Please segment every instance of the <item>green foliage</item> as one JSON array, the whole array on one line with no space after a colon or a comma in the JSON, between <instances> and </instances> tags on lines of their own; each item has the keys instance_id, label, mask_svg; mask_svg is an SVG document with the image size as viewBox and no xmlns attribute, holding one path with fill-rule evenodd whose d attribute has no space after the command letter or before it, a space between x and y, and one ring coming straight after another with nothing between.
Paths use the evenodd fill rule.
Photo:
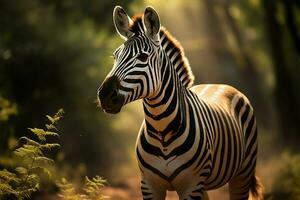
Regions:
<instances>
[{"instance_id":1,"label":"green foliage","mask_svg":"<svg viewBox=\"0 0 300 200\"><path fill-rule=\"evenodd\" d=\"M117 145L122 151L126 148L122 143L125 138L124 134L114 135L107 118L96 107L95 101L97 88L111 67L113 59L109 57L113 51L120 43L121 39L116 40L111 16L114 6L120 4L126 9L133 0L123 0L123 2L94 0L87 2L80 0L65 1L57 0L34 0L26 1L11 0L1 1L0 12L0 92L17 104L20 111L17 119L9 121L5 130L1 129L1 132L6 132L5 138L0 135L0 153L6 151L8 138L12 136L18 138L22 136L22 131L30 124L38 127L43 123L40 116L50 112L58 107L63 107L66 112L70 114L62 126L65 132L72 133L61 136L61 144L67 143L64 150L66 155L65 161L74 164L85 163L90 174L102 171L107 174L111 168L107 166L118 160L118 164L128 158L115 152L110 146ZM89 153L89 157L85 156L82 149ZM105 160L106 156L113 157L109 160ZM78 156L67 156L75 153Z\"/></svg>"},{"instance_id":2,"label":"green foliage","mask_svg":"<svg viewBox=\"0 0 300 200\"><path fill-rule=\"evenodd\" d=\"M85 184L83 189L83 193L77 193L72 183L70 183L64 178L59 182L57 182L58 187L59 187L61 192L59 195L62 199L69 200L102 200L107 199L107 197L102 195L102 189L104 186L105 180L98 176L94 177L95 178L89 179L86 175L85 180Z\"/></svg>"},{"instance_id":3,"label":"green foliage","mask_svg":"<svg viewBox=\"0 0 300 200\"><path fill-rule=\"evenodd\" d=\"M45 129L32 128L28 129L39 139L36 141L24 136L20 138L21 146L14 150L14 154L18 161L14 170L10 171L6 169L0 171L0 197L6 197L11 196L15 198L20 199L29 198L33 192L39 190L40 186L40 181L45 174L49 179L51 176L51 172L48 166L53 165L54 161L45 154L45 150L51 150L60 146L58 143L48 143L45 139L49 136L59 136L59 134L53 131L57 131L56 124L61 118L63 114L63 110L61 108L53 117L47 116L50 123L46 125Z\"/></svg>"},{"instance_id":4,"label":"green foliage","mask_svg":"<svg viewBox=\"0 0 300 200\"><path fill-rule=\"evenodd\" d=\"M25 199L30 198L33 193L41 189L42 180L46 177L52 181L53 177L52 176L53 172L51 167L55 164L54 160L48 157L45 153L61 146L59 145L61 144L48 142L49 137L58 137L56 125L63 116L64 111L61 109L53 116L46 115L49 122L44 128L29 128L30 132L37 138L33 139L24 136L19 139L20 146L13 151L14 157L14 169L10 170L4 169L0 171L0 199ZM101 191L105 182L101 177L97 176L91 179L87 177L85 179L85 184L83 189L83 193L77 193L72 184L70 183L64 178L59 182L57 182L57 185L61 191L59 195L62 199L71 200L102 200L106 198L101 193Z\"/></svg>"},{"instance_id":5,"label":"green foliage","mask_svg":"<svg viewBox=\"0 0 300 200\"><path fill-rule=\"evenodd\" d=\"M84 190L89 198L89 199L94 200L100 200L105 198L101 193L101 189L106 181L100 177L98 176L92 178L92 180L90 179L86 176L85 179L85 186Z\"/></svg>"}]
</instances>

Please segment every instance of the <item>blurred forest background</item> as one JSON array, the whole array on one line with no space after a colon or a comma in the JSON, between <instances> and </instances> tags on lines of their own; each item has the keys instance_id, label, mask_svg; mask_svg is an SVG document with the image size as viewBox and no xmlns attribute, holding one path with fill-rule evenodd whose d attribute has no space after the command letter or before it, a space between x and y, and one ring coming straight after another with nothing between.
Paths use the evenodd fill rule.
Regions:
<instances>
[{"instance_id":1,"label":"blurred forest background","mask_svg":"<svg viewBox=\"0 0 300 200\"><path fill-rule=\"evenodd\" d=\"M107 0L28 0L24 1L12 0L1 0L0 9L0 97L7 99L14 104L13 115L6 119L0 119L0 169L7 168L7 163L5 157L12 148L17 139L25 134L28 127L39 127L45 123L43 116L49 113L53 113L59 108L63 108L66 114L59 126L61 131L60 142L62 146L57 156L60 170L70 177L98 174L108 180L109 185L126 188L129 180L138 181L138 169L135 162L134 151L135 141L143 115L140 102L127 105L119 115L109 115L102 112L95 102L97 89L113 65L112 52L123 42L114 29L112 19L112 12L115 5L122 5L130 15L143 12L146 5L151 5L159 12L162 24L180 41L184 48L195 76L195 83L225 83L236 87L249 97L256 111L259 129L259 149L258 172L265 186L265 191L267 199L300 199L300 50L300 1L296 0L172 0L160 1L150 0L146 1L132 0L115 1Z\"/></svg>"}]
</instances>

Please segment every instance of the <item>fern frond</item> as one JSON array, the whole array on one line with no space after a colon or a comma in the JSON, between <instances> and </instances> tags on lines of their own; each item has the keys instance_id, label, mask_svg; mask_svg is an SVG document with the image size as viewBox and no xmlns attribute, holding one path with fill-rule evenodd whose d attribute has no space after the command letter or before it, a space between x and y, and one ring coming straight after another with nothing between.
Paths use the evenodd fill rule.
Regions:
<instances>
[{"instance_id":1,"label":"fern frond","mask_svg":"<svg viewBox=\"0 0 300 200\"><path fill-rule=\"evenodd\" d=\"M6 183L12 182L16 182L16 183L20 181L20 177L19 179L16 174L13 173L8 171L9 170L3 169L5 170L1 170L0 173L0 180L2 179L3 182L8 182Z\"/></svg>"},{"instance_id":2,"label":"fern frond","mask_svg":"<svg viewBox=\"0 0 300 200\"><path fill-rule=\"evenodd\" d=\"M57 130L56 126L55 126L52 124L47 124L45 125L47 130Z\"/></svg>"},{"instance_id":3,"label":"fern frond","mask_svg":"<svg viewBox=\"0 0 300 200\"><path fill-rule=\"evenodd\" d=\"M105 180L99 176L93 177L95 178L90 179L87 177L85 177L85 185L83 189L84 193L76 193L76 192L72 184L70 183L64 178L61 181L57 182L57 186L59 187L60 191L59 197L63 199L74 200L103 200L109 198L103 195L102 196L101 190L104 186Z\"/></svg>"},{"instance_id":4,"label":"fern frond","mask_svg":"<svg viewBox=\"0 0 300 200\"><path fill-rule=\"evenodd\" d=\"M46 116L51 123L54 124L58 122L62 117L62 116L64 113L63 109L59 109L57 113L52 117L48 115L46 115Z\"/></svg>"},{"instance_id":5,"label":"fern frond","mask_svg":"<svg viewBox=\"0 0 300 200\"><path fill-rule=\"evenodd\" d=\"M21 175L25 175L28 174L28 170L26 168L22 167L16 167L15 170L17 172Z\"/></svg>"},{"instance_id":6,"label":"fern frond","mask_svg":"<svg viewBox=\"0 0 300 200\"><path fill-rule=\"evenodd\" d=\"M43 156L38 156L36 157L35 158L35 165L40 166L46 166L54 164L54 160L51 159Z\"/></svg>"},{"instance_id":7,"label":"fern frond","mask_svg":"<svg viewBox=\"0 0 300 200\"><path fill-rule=\"evenodd\" d=\"M63 109L61 108L60 108L55 115L55 117L59 117L62 118L64 113L65 113Z\"/></svg>"},{"instance_id":8,"label":"fern frond","mask_svg":"<svg viewBox=\"0 0 300 200\"><path fill-rule=\"evenodd\" d=\"M55 148L59 148L60 146L60 144L56 143L48 143L40 145L40 149L46 149L50 150Z\"/></svg>"},{"instance_id":9,"label":"fern frond","mask_svg":"<svg viewBox=\"0 0 300 200\"><path fill-rule=\"evenodd\" d=\"M59 137L59 134L55 132L50 131L46 131L45 134L45 136L52 136Z\"/></svg>"},{"instance_id":10,"label":"fern frond","mask_svg":"<svg viewBox=\"0 0 300 200\"><path fill-rule=\"evenodd\" d=\"M21 200L24 199L28 199L30 198L32 193L38 191L39 189L39 184L37 184L33 187L32 187L24 189L18 188L19 189L14 191L16 192L12 193L17 197L17 199Z\"/></svg>"},{"instance_id":11,"label":"fern frond","mask_svg":"<svg viewBox=\"0 0 300 200\"><path fill-rule=\"evenodd\" d=\"M50 150L61 146L57 143L46 143L47 136L59 136L59 134L53 131L57 131L57 130L54 124L57 123L62 116L64 110L60 109L53 117L47 116L51 123L52 124L46 124L46 129L34 128L28 128L32 133L38 137L38 142L25 136L20 138L19 141L24 140L26 142L12 152L17 156L17 163L20 165L15 168L15 173L7 171L6 169L0 171L0 199L6 195L10 195L19 200L31 198L31 194L39 189L40 185L41 178L43 178L45 173L51 179L51 172L48 166L53 165L54 161L46 156L44 154L44 150ZM82 200L74 191L74 197L79 200Z\"/></svg>"},{"instance_id":12,"label":"fern frond","mask_svg":"<svg viewBox=\"0 0 300 200\"><path fill-rule=\"evenodd\" d=\"M67 179L63 178L60 181L56 182L56 183L60 190L60 192L58 196L63 199L70 200L77 200L77 199L79 200L79 195L76 194L75 189L73 185L73 184L68 182Z\"/></svg>"},{"instance_id":13,"label":"fern frond","mask_svg":"<svg viewBox=\"0 0 300 200\"><path fill-rule=\"evenodd\" d=\"M13 153L18 156L21 157L31 157L31 158L36 155L43 155L43 154L40 148L37 147L32 145L23 145L23 147L20 147L15 150L14 151Z\"/></svg>"},{"instance_id":14,"label":"fern frond","mask_svg":"<svg viewBox=\"0 0 300 200\"><path fill-rule=\"evenodd\" d=\"M0 197L6 194L16 193L15 192L15 190L11 187L13 186L8 185L10 184L0 182Z\"/></svg>"},{"instance_id":15,"label":"fern frond","mask_svg":"<svg viewBox=\"0 0 300 200\"><path fill-rule=\"evenodd\" d=\"M31 174L29 175L28 175L27 179L29 182L30 183L38 183L40 179L38 175L36 174Z\"/></svg>"},{"instance_id":16,"label":"fern frond","mask_svg":"<svg viewBox=\"0 0 300 200\"><path fill-rule=\"evenodd\" d=\"M84 191L85 191L90 194L98 191L103 187L105 182L106 182L105 180L98 176L94 177L91 181L86 175L85 180L85 185L86 185L84 189Z\"/></svg>"},{"instance_id":17,"label":"fern frond","mask_svg":"<svg viewBox=\"0 0 300 200\"><path fill-rule=\"evenodd\" d=\"M21 140L19 141L23 140L27 143L25 144L36 146L40 146L40 143L28 138L29 137L24 136L22 138L21 136L19 140Z\"/></svg>"},{"instance_id":18,"label":"fern frond","mask_svg":"<svg viewBox=\"0 0 300 200\"><path fill-rule=\"evenodd\" d=\"M56 117L52 117L48 115L45 116L49 119L48 120L53 124L56 123L57 119L54 118Z\"/></svg>"},{"instance_id":19,"label":"fern frond","mask_svg":"<svg viewBox=\"0 0 300 200\"><path fill-rule=\"evenodd\" d=\"M58 137L59 135L58 133L50 131L45 131L44 129L34 128L29 128L30 131L36 135L39 139L39 140L44 141L46 141L46 136L54 136Z\"/></svg>"},{"instance_id":20,"label":"fern frond","mask_svg":"<svg viewBox=\"0 0 300 200\"><path fill-rule=\"evenodd\" d=\"M106 197L102 195L101 189L104 187L104 183L107 181L105 180L99 176L93 177L92 180L90 179L86 176L85 179L85 186L83 190L85 191L89 198L93 199L94 200L102 200L106 198Z\"/></svg>"},{"instance_id":21,"label":"fern frond","mask_svg":"<svg viewBox=\"0 0 300 200\"><path fill-rule=\"evenodd\" d=\"M33 134L34 132L34 136L35 135L40 139L38 140L45 141L46 139L45 134L46 136L46 131L42 129L36 128L28 128Z\"/></svg>"},{"instance_id":22,"label":"fern frond","mask_svg":"<svg viewBox=\"0 0 300 200\"><path fill-rule=\"evenodd\" d=\"M0 178L11 177L17 176L15 174L10 172L5 169L1 171L0 172Z\"/></svg>"},{"instance_id":23,"label":"fern frond","mask_svg":"<svg viewBox=\"0 0 300 200\"><path fill-rule=\"evenodd\" d=\"M37 167L32 167L30 171L40 175L44 174L50 179L52 178L52 174L50 170L48 168L39 166L35 166Z\"/></svg>"},{"instance_id":24,"label":"fern frond","mask_svg":"<svg viewBox=\"0 0 300 200\"><path fill-rule=\"evenodd\" d=\"M40 148L41 147L29 144L25 144L24 143L23 148L29 151L33 151L35 153L33 154L39 155L43 155L43 153Z\"/></svg>"},{"instance_id":25,"label":"fern frond","mask_svg":"<svg viewBox=\"0 0 300 200\"><path fill-rule=\"evenodd\" d=\"M56 182L57 186L62 190L60 191L67 192L73 192L75 191L72 183L69 183L66 178L62 178L61 180Z\"/></svg>"}]
</instances>

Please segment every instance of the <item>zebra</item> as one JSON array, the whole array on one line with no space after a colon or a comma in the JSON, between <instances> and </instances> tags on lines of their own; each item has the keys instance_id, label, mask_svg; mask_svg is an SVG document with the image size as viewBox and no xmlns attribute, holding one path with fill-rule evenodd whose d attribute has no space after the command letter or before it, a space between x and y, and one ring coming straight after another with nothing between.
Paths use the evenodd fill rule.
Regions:
<instances>
[{"instance_id":1,"label":"zebra","mask_svg":"<svg viewBox=\"0 0 300 200\"><path fill-rule=\"evenodd\" d=\"M126 41L112 53L115 61L112 69L98 89L98 101L105 113L118 114L123 106L138 99L142 99L144 114L144 119L137 138L136 147L136 155L141 175L141 192L144 200L163 200L166 196L166 191L176 191L180 200L195 200L208 198L206 191L217 188L229 183L230 200L251 199L262 199L262 186L255 173L257 154L257 127L253 109L247 97L236 89L228 85L218 84L202 84L193 86L194 76L181 45L165 28L161 26L159 16L153 7L147 7L142 15L136 15L130 18L122 7L116 6L113 12L113 20L117 33Z\"/></svg>"}]
</instances>

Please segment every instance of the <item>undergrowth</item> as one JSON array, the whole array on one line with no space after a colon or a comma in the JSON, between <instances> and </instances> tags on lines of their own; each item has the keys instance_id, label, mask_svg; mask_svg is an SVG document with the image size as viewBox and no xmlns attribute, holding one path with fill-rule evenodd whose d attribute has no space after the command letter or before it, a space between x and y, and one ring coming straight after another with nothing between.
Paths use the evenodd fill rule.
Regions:
<instances>
[{"instance_id":1,"label":"undergrowth","mask_svg":"<svg viewBox=\"0 0 300 200\"><path fill-rule=\"evenodd\" d=\"M101 177L97 176L91 179L85 176L85 183L81 193L76 190L72 183L69 183L66 178L60 178L60 181L53 180L52 174L53 174L52 170L55 162L48 154L55 149L59 148L61 144L47 141L52 137L59 137L59 134L56 125L63 115L64 111L61 109L53 116L46 115L48 122L44 128L29 128L29 131L33 134L31 138L24 136L18 139L19 147L13 151L13 169L4 169L0 171L0 199L16 199L20 200L27 199L31 199L33 194L41 189L41 182L45 177L53 182L55 182L60 191L58 196L62 199L71 200L103 200L105 197L101 194L101 190L105 182ZM3 109L0 109L0 114Z\"/></svg>"},{"instance_id":2,"label":"undergrowth","mask_svg":"<svg viewBox=\"0 0 300 200\"><path fill-rule=\"evenodd\" d=\"M64 178L63 177L61 181L57 182L58 188L59 186L61 193L60 191L59 197L66 200L102 200L107 199L107 197L103 195L102 196L101 190L104 186L105 180L98 176L94 177L95 178L90 179L87 177L85 177L85 183L82 194L77 192L76 191L72 183L70 183Z\"/></svg>"},{"instance_id":3,"label":"undergrowth","mask_svg":"<svg viewBox=\"0 0 300 200\"><path fill-rule=\"evenodd\" d=\"M33 128L29 128L30 132L38 138L35 140L24 136L19 139L19 143L22 143L20 147L19 147L13 151L16 161L16 167L12 170L4 169L0 171L0 197L7 198L14 198L20 199L29 198L33 192L39 190L40 186L40 180L43 175L45 175L51 178L51 171L48 169L50 165L54 165L54 160L45 155L45 151L60 147L59 143L47 143L46 138L50 136L58 137L60 135L55 131L57 131L56 124L61 118L63 114L63 110L61 108L53 117L46 115L50 123L45 125L45 129Z\"/></svg>"}]
</instances>

